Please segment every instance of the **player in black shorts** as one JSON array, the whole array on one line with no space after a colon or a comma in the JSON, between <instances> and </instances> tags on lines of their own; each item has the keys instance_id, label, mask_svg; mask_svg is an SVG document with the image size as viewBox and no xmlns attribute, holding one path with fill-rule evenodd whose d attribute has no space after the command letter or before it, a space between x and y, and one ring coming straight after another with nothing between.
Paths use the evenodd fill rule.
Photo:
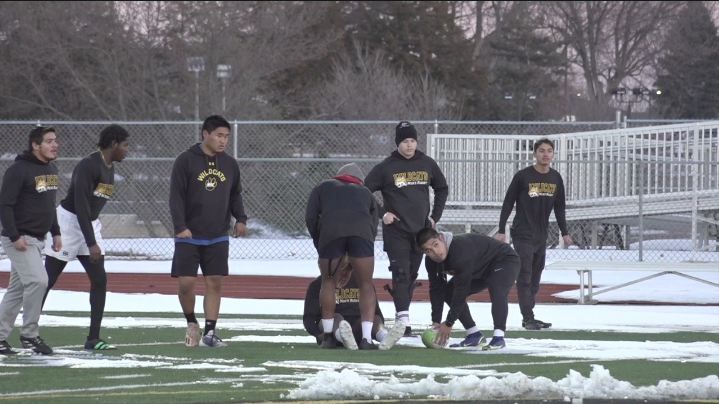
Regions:
<instances>
[{"instance_id":1,"label":"player in black shorts","mask_svg":"<svg viewBox=\"0 0 719 404\"><path fill-rule=\"evenodd\" d=\"M230 123L220 116L214 115L204 119L202 130L203 141L192 146L177 157L172 170L169 201L175 234L175 245L171 273L172 277L178 278L178 295L183 312L188 324L185 339L186 346L198 346L223 347L227 345L216 334L215 330L220 308L222 279L229 273L228 263L229 253L229 235L231 216L237 219L231 234L235 237L243 237L246 232L246 219L241 192L240 169L236 160L224 152L230 134ZM198 267L202 270L206 290L203 303L205 318L204 332L201 337L198 321L195 315L195 289Z\"/></svg>"},{"instance_id":2,"label":"player in black shorts","mask_svg":"<svg viewBox=\"0 0 719 404\"><path fill-rule=\"evenodd\" d=\"M357 350L362 339L361 320L359 304L359 288L346 255L340 268L335 275L337 279L337 288L335 292L335 307L333 331L338 346L343 346L351 350ZM322 311L319 299L322 280L319 276L309 284L306 294L303 318L304 327L310 335L316 337L318 345L322 344L324 331L322 323ZM375 314L372 331L372 338L380 343L379 350L388 350L403 336L405 328L404 323L397 320L391 330L385 328L384 319L378 301L375 307Z\"/></svg>"},{"instance_id":3,"label":"player in black shorts","mask_svg":"<svg viewBox=\"0 0 719 404\"><path fill-rule=\"evenodd\" d=\"M318 184L312 191L308 200L305 217L307 228L318 251L321 276L320 300L322 309L323 340L321 348L336 348L336 340L332 331L334 327L335 293L338 278L334 276L341 263L346 252L358 283L362 338L359 344L359 349L378 349L377 345L372 343L372 330L375 316L376 294L372 280L374 269L374 242L378 224L376 199L362 184L364 176L356 164L352 163L341 167L335 176Z\"/></svg>"}]
</instances>

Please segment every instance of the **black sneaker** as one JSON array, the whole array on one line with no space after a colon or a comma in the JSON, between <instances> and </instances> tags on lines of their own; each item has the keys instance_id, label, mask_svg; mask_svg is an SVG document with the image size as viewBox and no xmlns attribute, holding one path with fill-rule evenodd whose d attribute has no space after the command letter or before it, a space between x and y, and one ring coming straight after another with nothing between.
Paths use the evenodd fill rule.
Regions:
<instances>
[{"instance_id":1,"label":"black sneaker","mask_svg":"<svg viewBox=\"0 0 719 404\"><path fill-rule=\"evenodd\" d=\"M365 338L364 337L358 346L359 350L378 350L379 348L378 346L369 341Z\"/></svg>"},{"instance_id":2,"label":"black sneaker","mask_svg":"<svg viewBox=\"0 0 719 404\"><path fill-rule=\"evenodd\" d=\"M335 349L337 345L337 341L333 334L331 333L325 333L323 341L321 345L320 344L320 348L325 349Z\"/></svg>"},{"instance_id":3,"label":"black sneaker","mask_svg":"<svg viewBox=\"0 0 719 404\"><path fill-rule=\"evenodd\" d=\"M29 338L21 336L20 339L23 348L28 349L32 349L34 352L45 355L50 355L53 353L53 349L46 344L39 336L33 338Z\"/></svg>"},{"instance_id":4,"label":"black sneaker","mask_svg":"<svg viewBox=\"0 0 719 404\"><path fill-rule=\"evenodd\" d=\"M2 340L4 341L0 341L0 355L14 355L18 353L14 351L13 351L11 347L7 342L8 341Z\"/></svg>"},{"instance_id":5,"label":"black sneaker","mask_svg":"<svg viewBox=\"0 0 719 404\"><path fill-rule=\"evenodd\" d=\"M528 320L522 320L522 327L529 330L534 330L550 328L552 325L552 323L547 323L537 319L532 319ZM533 328L527 328L527 324L531 322L535 323L529 326ZM540 328L535 328L538 326Z\"/></svg>"},{"instance_id":6,"label":"black sneaker","mask_svg":"<svg viewBox=\"0 0 719 404\"><path fill-rule=\"evenodd\" d=\"M542 328L540 324L535 319L532 319L528 320L522 320L522 326L527 330L539 330Z\"/></svg>"},{"instance_id":7,"label":"black sneaker","mask_svg":"<svg viewBox=\"0 0 719 404\"><path fill-rule=\"evenodd\" d=\"M552 324L553 323L550 323L544 322L540 320L535 318L534 320L540 325L542 329L549 328L551 328Z\"/></svg>"},{"instance_id":8,"label":"black sneaker","mask_svg":"<svg viewBox=\"0 0 719 404\"><path fill-rule=\"evenodd\" d=\"M405 328L404 337L411 337L413 336L411 327L410 326L406 326Z\"/></svg>"}]
</instances>

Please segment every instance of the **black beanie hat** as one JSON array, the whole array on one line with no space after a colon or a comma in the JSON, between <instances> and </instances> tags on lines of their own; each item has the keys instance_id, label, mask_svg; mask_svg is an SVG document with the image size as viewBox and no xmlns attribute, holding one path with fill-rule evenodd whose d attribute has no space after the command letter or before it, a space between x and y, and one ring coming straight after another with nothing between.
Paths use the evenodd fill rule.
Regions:
<instances>
[{"instance_id":1,"label":"black beanie hat","mask_svg":"<svg viewBox=\"0 0 719 404\"><path fill-rule=\"evenodd\" d=\"M397 146L405 139L410 138L417 140L417 132L414 126L408 121L400 121L396 127L395 134L395 142Z\"/></svg>"}]
</instances>

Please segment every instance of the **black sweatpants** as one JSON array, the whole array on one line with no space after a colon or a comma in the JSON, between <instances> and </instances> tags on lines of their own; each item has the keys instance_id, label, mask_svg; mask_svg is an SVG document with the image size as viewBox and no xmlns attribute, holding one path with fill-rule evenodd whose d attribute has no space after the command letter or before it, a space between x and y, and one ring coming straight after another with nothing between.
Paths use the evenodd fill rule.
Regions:
<instances>
[{"instance_id":1,"label":"black sweatpants","mask_svg":"<svg viewBox=\"0 0 719 404\"><path fill-rule=\"evenodd\" d=\"M481 279L472 280L470 287L470 295L478 293L488 288L491 302L491 312L493 320L494 329L505 331L508 314L508 295L517 278L520 268L520 261L516 256L508 255L497 259L490 265L486 273L487 275ZM469 320L473 323L468 305L465 299L463 308L458 316L458 320L467 328L466 322L468 322L467 316L469 315ZM454 290L454 278L449 280L445 289L445 302L451 306Z\"/></svg>"},{"instance_id":2,"label":"black sweatpants","mask_svg":"<svg viewBox=\"0 0 719 404\"><path fill-rule=\"evenodd\" d=\"M545 265L546 253L546 241L543 243L533 243L530 241L518 240L513 240L514 249L520 257L521 265L519 274L516 281L518 299L520 310L524 320L529 320L534 319L535 298L539 290L541 277Z\"/></svg>"},{"instance_id":3,"label":"black sweatpants","mask_svg":"<svg viewBox=\"0 0 719 404\"><path fill-rule=\"evenodd\" d=\"M410 250L393 250L387 252L390 263L389 269L392 274L393 292L392 296L396 312L408 311L411 303L413 292L413 286L418 276L419 268L423 258L423 253Z\"/></svg>"},{"instance_id":4,"label":"black sweatpants","mask_svg":"<svg viewBox=\"0 0 719 404\"><path fill-rule=\"evenodd\" d=\"M104 265L104 257L103 255L97 263L90 263L89 256L78 256L77 259L79 260L86 272L90 281L90 287L89 298L91 310L90 325L89 333L87 339L92 340L100 338L100 332L104 311L106 299L107 277ZM45 266L48 276L48 286L43 299L43 306L49 292L57 281L67 264L66 261L59 260L51 256L46 256Z\"/></svg>"}]
</instances>

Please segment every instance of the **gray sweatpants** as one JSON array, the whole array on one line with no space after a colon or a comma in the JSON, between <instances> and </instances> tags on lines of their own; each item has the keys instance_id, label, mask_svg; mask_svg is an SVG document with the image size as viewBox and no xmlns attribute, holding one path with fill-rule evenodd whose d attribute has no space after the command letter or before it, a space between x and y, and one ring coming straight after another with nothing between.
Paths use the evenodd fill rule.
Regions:
<instances>
[{"instance_id":1,"label":"gray sweatpants","mask_svg":"<svg viewBox=\"0 0 719 404\"><path fill-rule=\"evenodd\" d=\"M41 252L46 242L30 236L24 236L27 244L27 249L23 251L16 250L8 237L0 237L0 242L11 263L11 272L8 287L0 305L0 341L6 340L13 328L19 312L23 307L23 324L21 330L21 337L33 338L39 336L39 329L38 324L41 312L43 299L48 283L48 278L42 258Z\"/></svg>"}]
</instances>

